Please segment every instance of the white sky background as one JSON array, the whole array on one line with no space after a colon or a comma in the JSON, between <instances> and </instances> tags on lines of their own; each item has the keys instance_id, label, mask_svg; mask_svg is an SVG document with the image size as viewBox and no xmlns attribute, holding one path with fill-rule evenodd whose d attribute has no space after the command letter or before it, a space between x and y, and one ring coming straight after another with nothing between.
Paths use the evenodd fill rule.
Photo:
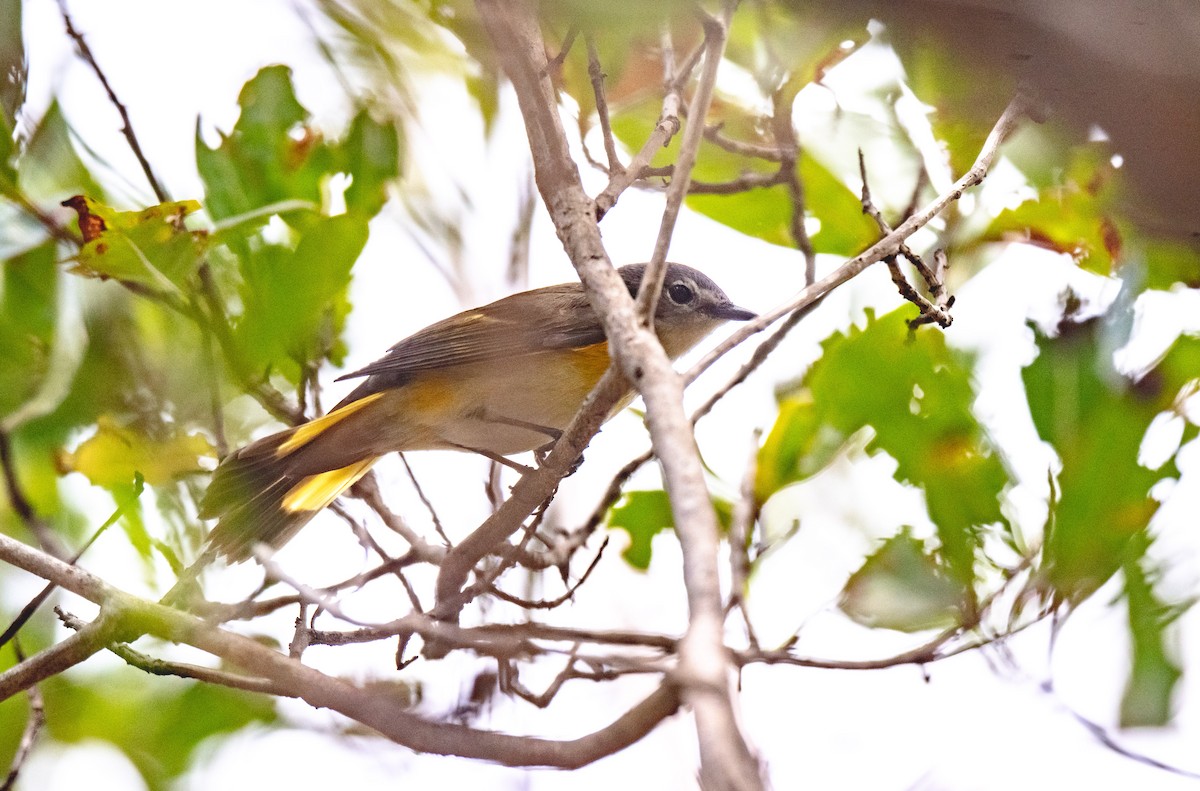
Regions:
<instances>
[{"instance_id":1,"label":"white sky background","mask_svg":"<svg viewBox=\"0 0 1200 791\"><path fill-rule=\"evenodd\" d=\"M1072 718L1070 709L1108 726L1115 720L1129 654L1123 609L1101 592L1072 617L1059 636L1050 667L1047 628L1035 628L1008 643L1016 662L976 652L928 667L929 681L913 666L866 673L754 667L744 674L741 702L747 734L767 761L775 788L814 787L828 789L1195 788L1192 782L1123 758L1103 747ZM217 0L188 8L147 0L72 4L73 16L127 107L146 152L175 198L202 198L191 144L197 113L205 133L233 127L239 88L263 65L282 61L292 67L300 100L326 130L341 130L349 106L287 0ZM248 731L209 744L181 790L280 786L291 789L473 787L553 790L635 787L694 788L695 761L691 721L679 715L627 751L576 772L526 771L414 754L386 742L325 736L340 724L334 716L285 700L282 710L307 729ZM838 464L793 493L787 509L804 517L804 530L763 565L752 592L756 627L768 642L805 623L800 649L815 657L889 656L920 639L857 627L834 611L836 592L874 544L904 522L929 530L921 499L892 481L890 461L880 458L862 464ZM1015 516L1033 526L1044 515L1044 471L1054 457L1037 441L1020 393L1019 367L1034 355L1026 316L1049 320L1064 282L1109 299L1115 290L1043 250L1014 248L959 291L950 342L981 351L979 412L1003 437L1029 482L1012 493ZM467 187L474 205L462 218L477 303L505 294L501 274L519 193L528 182L524 133L509 96L488 146L468 99L454 80L424 84L422 123L408 143L433 191ZM355 277L348 368L369 362L396 340L463 307L392 216L379 217ZM891 308L897 297L881 269L836 292L748 384L732 394L698 433L707 461L733 487L747 458L749 429L771 425L774 382L795 376L818 352L817 341L870 307ZM25 18L33 113L57 90L72 124L130 180L130 204L153 202L118 131L119 123L87 67L73 58L53 1L29 0ZM633 573L619 557L620 532L576 602L551 616L567 623L680 631L685 617L676 542L668 535L655 543L651 574ZM746 238L685 210L674 238L671 256L710 273L740 305L763 311L803 285L799 255ZM620 689L574 681L563 690L549 713L499 700L484 726L572 737L601 726L646 692L636 681ZM21 789L136 788L137 776L122 756L100 743L70 747L41 745L21 780ZM461 454L427 453L409 456L444 520L464 532L483 515L482 462ZM611 472L646 442L636 419L624 415L606 426L558 500L567 527L588 511ZM290 572L314 585L358 570L362 554L334 520L315 523L277 557ZM1175 724L1163 730L1119 734L1122 743L1167 762L1200 772L1197 683L1193 672L1179 686ZM614 262L645 260L652 249L662 198L630 191L604 221L605 239ZM480 661L456 654L436 668L419 662L409 670L427 681L427 710L441 712L454 706ZM563 282L573 274L538 202L530 285ZM1174 529L1156 545L1181 596L1196 591L1198 536ZM387 675L392 645L357 651L313 649L305 660L358 677ZM797 116L802 137L812 153L854 163L821 142L856 143L806 123L830 94L823 90L802 93ZM1185 478L1159 522L1195 520L1195 447L1178 460ZM389 498L418 524L422 513L393 464L382 465ZM90 557L93 569L128 562L132 581L142 576L113 533ZM1179 658L1186 668L1200 661L1197 615L1192 611L1180 622ZM1148 322L1170 323L1183 313L1198 316L1195 295L1173 295L1174 306L1143 312ZM259 572L246 563L217 580L237 593L253 585ZM984 189L997 202L1012 196L1002 165ZM394 614L379 603L353 600L350 611L367 618ZM885 52L855 76L895 74ZM98 497L76 475L66 484L81 497ZM78 673L116 664L98 656ZM584 171L591 193L603 182ZM1056 693L1041 691L1052 672Z\"/></svg>"}]
</instances>

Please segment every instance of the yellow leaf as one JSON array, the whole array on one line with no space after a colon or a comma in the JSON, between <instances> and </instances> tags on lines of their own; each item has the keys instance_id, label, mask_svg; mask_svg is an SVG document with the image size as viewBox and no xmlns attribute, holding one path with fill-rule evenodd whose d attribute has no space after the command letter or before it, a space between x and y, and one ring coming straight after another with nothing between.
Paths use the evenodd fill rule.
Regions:
<instances>
[{"instance_id":1,"label":"yellow leaf","mask_svg":"<svg viewBox=\"0 0 1200 791\"><path fill-rule=\"evenodd\" d=\"M160 440L151 439L135 429L119 426L111 417L103 416L98 420L96 433L81 443L74 452L63 452L59 459L60 468L65 472L75 471L84 474L93 484L108 488L129 484L137 471L151 485L166 484L184 475L205 470L202 459L216 456L214 448L204 436L198 433L176 435Z\"/></svg>"}]
</instances>

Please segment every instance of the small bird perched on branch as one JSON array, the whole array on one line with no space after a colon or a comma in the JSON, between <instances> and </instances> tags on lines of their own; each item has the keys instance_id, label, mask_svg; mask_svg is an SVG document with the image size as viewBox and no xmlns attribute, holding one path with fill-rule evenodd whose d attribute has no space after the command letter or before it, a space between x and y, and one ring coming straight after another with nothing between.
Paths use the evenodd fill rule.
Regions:
<instances>
[{"instance_id":1,"label":"small bird perched on branch","mask_svg":"<svg viewBox=\"0 0 1200 791\"><path fill-rule=\"evenodd\" d=\"M209 537L209 551L235 562L249 558L258 543L280 548L312 518L364 475L381 456L393 451L451 449L474 452L502 461L504 456L544 447L556 440L611 363L603 324L592 308L580 282L522 292L437 322L391 347L381 359L340 379L365 377L364 381L324 416L252 442L226 457L217 468L201 505L200 517L220 519ZM711 279L691 267L670 263L655 313L654 327L664 350L674 360L727 320L750 320L756 314L735 305ZM637 263L618 269L631 295L637 294L646 266ZM609 416L623 408L634 396L632 389Z\"/></svg>"}]
</instances>

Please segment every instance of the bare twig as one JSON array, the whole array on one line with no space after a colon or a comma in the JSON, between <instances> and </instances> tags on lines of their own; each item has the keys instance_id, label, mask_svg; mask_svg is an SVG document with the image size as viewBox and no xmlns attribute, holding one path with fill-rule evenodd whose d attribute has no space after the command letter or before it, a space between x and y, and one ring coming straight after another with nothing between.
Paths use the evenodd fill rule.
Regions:
<instances>
[{"instance_id":1,"label":"bare twig","mask_svg":"<svg viewBox=\"0 0 1200 791\"><path fill-rule=\"evenodd\" d=\"M609 115L604 86L605 75L601 66L593 37L586 36L588 54L589 72L596 104L596 109L603 138L604 147L608 163L608 171L610 175L624 170L617 152Z\"/></svg>"},{"instance_id":2,"label":"bare twig","mask_svg":"<svg viewBox=\"0 0 1200 791\"><path fill-rule=\"evenodd\" d=\"M2 470L9 503L13 511L27 528L44 550L57 557L66 557L69 552L47 522L39 516L24 491L17 474L15 457L12 450L9 434L0 428L0 466Z\"/></svg>"},{"instance_id":3,"label":"bare twig","mask_svg":"<svg viewBox=\"0 0 1200 791\"><path fill-rule=\"evenodd\" d=\"M700 359L688 373L689 380L697 376L730 350L785 316L798 310L810 307L828 293L859 274L869 266L899 252L899 247L908 237L926 225L949 205L959 199L966 190L981 183L986 176L1002 144L1026 116L1031 106L1029 97L1019 93L1008 105L990 132L973 165L954 185L904 221L882 239L829 274L798 292L793 298L741 325Z\"/></svg>"},{"instance_id":4,"label":"bare twig","mask_svg":"<svg viewBox=\"0 0 1200 791\"><path fill-rule=\"evenodd\" d=\"M29 709L24 729L10 765L9 771L0 787L0 791L9 791L13 788L28 757L41 734L45 724L44 700L39 686L33 685L28 690ZM18 662L25 661L25 656L18 641L14 646Z\"/></svg>"},{"instance_id":5,"label":"bare twig","mask_svg":"<svg viewBox=\"0 0 1200 791\"><path fill-rule=\"evenodd\" d=\"M294 697L267 680L254 678L187 663L171 662L151 657L134 650L127 643L114 643L107 646L108 650L132 666L152 675L167 675L189 678L232 688L261 693ZM89 623L69 613L60 610L59 615L64 626L78 632L86 628Z\"/></svg>"},{"instance_id":6,"label":"bare twig","mask_svg":"<svg viewBox=\"0 0 1200 791\"><path fill-rule=\"evenodd\" d=\"M751 171L724 182L714 182L692 181L688 188L688 194L695 194L732 195L756 189L767 188L788 182L788 176L782 167L773 171L767 172L759 172Z\"/></svg>"},{"instance_id":7,"label":"bare twig","mask_svg":"<svg viewBox=\"0 0 1200 791\"><path fill-rule=\"evenodd\" d=\"M400 452L399 456L418 497L429 513L435 530L445 546L450 547L452 543L446 534L439 516L435 508L424 492L421 486L404 454Z\"/></svg>"},{"instance_id":8,"label":"bare twig","mask_svg":"<svg viewBox=\"0 0 1200 791\"><path fill-rule=\"evenodd\" d=\"M539 609L555 609L573 598L575 593L587 580L598 564L608 543L607 537L597 551L593 559L580 578L558 597L547 600L528 600L509 594L493 585L489 586L488 591L491 595L528 610Z\"/></svg>"},{"instance_id":9,"label":"bare twig","mask_svg":"<svg viewBox=\"0 0 1200 791\"><path fill-rule=\"evenodd\" d=\"M501 676L503 680L501 688L514 694L539 708L547 708L567 680L578 677L574 667L577 654L577 646L570 653L563 669L546 688L541 694L534 694L521 684L515 668L509 667L509 671Z\"/></svg>"},{"instance_id":10,"label":"bare twig","mask_svg":"<svg viewBox=\"0 0 1200 791\"><path fill-rule=\"evenodd\" d=\"M781 155L779 171L788 190L792 206L789 227L794 243L805 259L805 284L810 285L816 280L816 253L809 238L805 224L805 211L806 203L804 186L799 176L797 165L801 152L792 121L794 102L798 90L788 83L773 92L772 126L777 147Z\"/></svg>"},{"instance_id":11,"label":"bare twig","mask_svg":"<svg viewBox=\"0 0 1200 791\"><path fill-rule=\"evenodd\" d=\"M782 161L786 155L778 146L770 146L736 140L728 137L724 134L722 122L705 126L705 139L724 150L742 156L778 163Z\"/></svg>"},{"instance_id":12,"label":"bare twig","mask_svg":"<svg viewBox=\"0 0 1200 791\"><path fill-rule=\"evenodd\" d=\"M144 153L132 126L127 109L117 96L106 75L98 63L83 36L74 26L66 4L66 0L58 0L59 9L65 24L67 33L74 41L82 58L87 62L101 83L110 101L121 117L123 125L121 130L137 160L158 201L164 203L170 200L168 192L164 189Z\"/></svg>"},{"instance_id":13,"label":"bare twig","mask_svg":"<svg viewBox=\"0 0 1200 791\"><path fill-rule=\"evenodd\" d=\"M729 609L739 609L745 625L750 646L757 647L758 643L749 614L745 606L745 596L748 583L750 566L747 554L747 548L758 510L758 505L755 495L755 487L760 431L754 431L748 460L739 491L739 498L734 503L728 538L730 549L730 597Z\"/></svg>"},{"instance_id":14,"label":"bare twig","mask_svg":"<svg viewBox=\"0 0 1200 791\"><path fill-rule=\"evenodd\" d=\"M680 89L674 69L674 54L669 35L663 32L664 87L665 91L659 120L651 134L627 167L610 173L610 182L595 199L595 216L598 221L615 205L621 193L637 180L657 152L668 144L681 128L679 117L681 104Z\"/></svg>"},{"instance_id":15,"label":"bare twig","mask_svg":"<svg viewBox=\"0 0 1200 791\"><path fill-rule=\"evenodd\" d=\"M896 255L885 257L891 278L903 298L917 306L920 312L917 318L909 322L910 329L928 323L935 323L944 328L949 327L953 320L946 309L954 302L952 298L942 299L945 291L942 283L936 279L934 273L918 254L902 242ZM863 151L859 148L858 155L862 186L861 199L862 211L873 219L882 233L887 234L892 230L871 198ZM901 256L909 260L922 276L937 302L932 302L919 293L906 278L900 268L898 260Z\"/></svg>"},{"instance_id":16,"label":"bare twig","mask_svg":"<svg viewBox=\"0 0 1200 791\"><path fill-rule=\"evenodd\" d=\"M440 562L445 550L428 543L401 518L387 507L382 498L374 473L369 473L356 482L351 492L365 503L377 514L387 527L403 537L423 560L435 563ZM449 543L441 529L438 533ZM434 513L435 525L438 517Z\"/></svg>"}]
</instances>

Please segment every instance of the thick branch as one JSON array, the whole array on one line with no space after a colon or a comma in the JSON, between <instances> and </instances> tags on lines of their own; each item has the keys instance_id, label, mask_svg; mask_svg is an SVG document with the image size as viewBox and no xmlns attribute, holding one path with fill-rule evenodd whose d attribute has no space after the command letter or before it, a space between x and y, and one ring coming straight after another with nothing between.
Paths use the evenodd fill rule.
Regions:
<instances>
[{"instance_id":1,"label":"thick branch","mask_svg":"<svg viewBox=\"0 0 1200 791\"><path fill-rule=\"evenodd\" d=\"M684 575L690 610L689 630L683 641L678 679L685 699L696 711L701 754L701 773L707 788L761 788L758 766L737 727L730 683L730 667L723 643L723 615L717 566L718 540L716 522L690 426L682 406L683 383L650 328L633 313L633 305L607 259L595 219L585 195L564 134L537 21L530 6L519 0L478 0L479 15L497 47L497 55L514 86L528 132L537 183L561 239L606 330L610 351L618 367L645 398L652 441L661 461L684 556ZM669 200L660 235L638 299L652 301L660 288L668 241L703 131L705 114L725 44L725 33L732 6L727 6L725 20L706 18L705 66L691 109L692 119L681 147L676 201Z\"/></svg>"},{"instance_id":2,"label":"thick branch","mask_svg":"<svg viewBox=\"0 0 1200 791\"><path fill-rule=\"evenodd\" d=\"M350 717L398 743L418 751L488 760L508 765L576 768L618 751L635 742L676 711L680 700L673 684L663 684L611 724L581 738L565 741L516 736L462 726L430 722L404 709L397 701L339 678L327 676L249 638L233 634L192 615L131 596L108 585L91 573L69 565L0 533L0 560L40 576L101 606L106 615L55 646L0 676L0 690L11 695L91 654L115 639L127 642L142 633L193 646L214 655L273 685L280 694L299 698L316 707L330 709Z\"/></svg>"}]
</instances>

